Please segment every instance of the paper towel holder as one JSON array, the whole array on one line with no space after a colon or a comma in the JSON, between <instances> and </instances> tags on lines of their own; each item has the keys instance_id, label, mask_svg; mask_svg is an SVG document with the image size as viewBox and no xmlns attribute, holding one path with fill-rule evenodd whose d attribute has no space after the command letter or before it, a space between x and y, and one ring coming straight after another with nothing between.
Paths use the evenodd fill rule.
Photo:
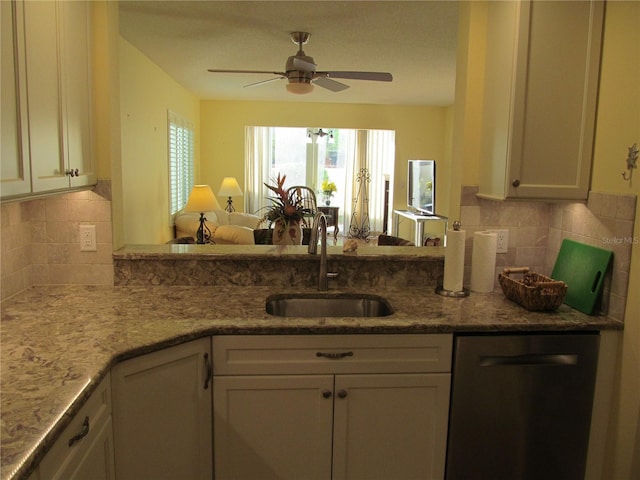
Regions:
<instances>
[{"instance_id":1,"label":"paper towel holder","mask_svg":"<svg viewBox=\"0 0 640 480\"><path fill-rule=\"evenodd\" d=\"M442 296L456 298L460 298L464 297L469 296L470 293L468 288L464 287L462 291L456 291L446 290L440 285L438 285L435 290L435 294L436 293Z\"/></svg>"},{"instance_id":2,"label":"paper towel holder","mask_svg":"<svg viewBox=\"0 0 640 480\"><path fill-rule=\"evenodd\" d=\"M435 293L445 297L460 298L464 297L469 296L470 293L468 288L463 287L462 291L457 291L447 290L443 288L443 285L438 285L435 290ZM459 231L461 227L461 222L457 220L453 222L453 231Z\"/></svg>"}]
</instances>

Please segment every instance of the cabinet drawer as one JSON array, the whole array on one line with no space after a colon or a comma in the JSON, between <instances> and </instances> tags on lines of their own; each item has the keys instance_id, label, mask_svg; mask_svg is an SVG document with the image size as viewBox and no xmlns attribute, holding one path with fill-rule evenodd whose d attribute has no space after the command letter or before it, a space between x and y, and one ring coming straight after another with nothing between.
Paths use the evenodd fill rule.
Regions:
<instances>
[{"instance_id":1,"label":"cabinet drawer","mask_svg":"<svg viewBox=\"0 0 640 480\"><path fill-rule=\"evenodd\" d=\"M401 373L424 372L449 372L451 368L452 342L452 334L435 334L431 335L294 335L272 336L213 336L214 375L325 373Z\"/></svg>"},{"instance_id":2,"label":"cabinet drawer","mask_svg":"<svg viewBox=\"0 0 640 480\"><path fill-rule=\"evenodd\" d=\"M109 373L74 417L40 463L40 477L44 479L70 478L60 472L72 470L82 461L97 438L102 435L111 436L110 432L104 433L105 426L111 430L111 385ZM105 458L104 462L112 463L113 459ZM88 429L84 424L88 418ZM70 440L75 438L71 446L69 444Z\"/></svg>"}]
</instances>

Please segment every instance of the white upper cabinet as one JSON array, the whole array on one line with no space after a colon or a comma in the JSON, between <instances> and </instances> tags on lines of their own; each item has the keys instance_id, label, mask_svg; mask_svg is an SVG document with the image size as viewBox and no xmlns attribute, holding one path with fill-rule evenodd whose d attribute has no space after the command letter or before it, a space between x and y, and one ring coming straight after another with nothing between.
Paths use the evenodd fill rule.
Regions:
<instances>
[{"instance_id":1,"label":"white upper cabinet","mask_svg":"<svg viewBox=\"0 0 640 480\"><path fill-rule=\"evenodd\" d=\"M21 97L20 92L25 90L24 68L19 67L18 62L24 58L17 53L24 52L24 37L16 21L17 16L21 14L22 4L17 4L13 2L3 1L0 3L1 67L1 78L0 82L1 92L1 157L1 181L0 194L4 197L25 194L31 192L28 137L24 137L22 133L27 131L26 106L26 97Z\"/></svg>"},{"instance_id":2,"label":"white upper cabinet","mask_svg":"<svg viewBox=\"0 0 640 480\"><path fill-rule=\"evenodd\" d=\"M23 193L41 193L96 184L96 177L91 138L91 2L80 1L34 2L13 2L15 13L14 60L15 96L12 107L6 106L7 117L15 118L16 138L6 152L3 146L3 198ZM4 189L5 184L13 183L18 177L30 180L30 189ZM3 140L13 138L15 134L3 128ZM5 94L3 86L3 122L5 118ZM12 169L5 172L5 161ZM5 76L4 60L3 56L3 84ZM5 41L3 32L3 53L5 49ZM11 108L17 110L12 115Z\"/></svg>"},{"instance_id":3,"label":"white upper cabinet","mask_svg":"<svg viewBox=\"0 0 640 480\"><path fill-rule=\"evenodd\" d=\"M604 12L604 1L523 1L519 2L487 2L487 34L479 195L487 198L570 199L586 199L589 188L595 122Z\"/></svg>"}]
</instances>

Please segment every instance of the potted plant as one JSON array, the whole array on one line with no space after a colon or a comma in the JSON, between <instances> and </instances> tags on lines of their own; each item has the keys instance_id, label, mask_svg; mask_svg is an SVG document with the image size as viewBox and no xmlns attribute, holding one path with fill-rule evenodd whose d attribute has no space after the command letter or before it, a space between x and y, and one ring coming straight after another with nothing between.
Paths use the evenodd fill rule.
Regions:
<instances>
[{"instance_id":1,"label":"potted plant","mask_svg":"<svg viewBox=\"0 0 640 480\"><path fill-rule=\"evenodd\" d=\"M286 176L278 174L274 185L264 184L275 195L268 197L272 204L266 208L266 212L262 217L260 223L267 221L269 228L273 225L274 230L273 235L273 244L286 245L286 244L297 245L302 244L302 225L306 223L304 216L314 213L309 209L304 207L301 196L301 192L296 189L288 190L284 187Z\"/></svg>"}]
</instances>

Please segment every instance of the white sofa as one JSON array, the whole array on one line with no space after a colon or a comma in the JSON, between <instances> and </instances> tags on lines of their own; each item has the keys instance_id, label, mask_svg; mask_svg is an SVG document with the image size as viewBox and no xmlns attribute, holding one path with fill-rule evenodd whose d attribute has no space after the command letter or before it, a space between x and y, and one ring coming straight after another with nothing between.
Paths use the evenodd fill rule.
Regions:
<instances>
[{"instance_id":1,"label":"white sofa","mask_svg":"<svg viewBox=\"0 0 640 480\"><path fill-rule=\"evenodd\" d=\"M258 227L260 221L260 217L252 214L235 212L229 213L223 210L213 210L215 211L205 212L206 224L211 232L211 239L217 244L244 244L251 245L255 243L253 230ZM200 221L200 214L196 212L180 211L175 218L175 238L188 237L196 238L196 233L199 227Z\"/></svg>"}]
</instances>

